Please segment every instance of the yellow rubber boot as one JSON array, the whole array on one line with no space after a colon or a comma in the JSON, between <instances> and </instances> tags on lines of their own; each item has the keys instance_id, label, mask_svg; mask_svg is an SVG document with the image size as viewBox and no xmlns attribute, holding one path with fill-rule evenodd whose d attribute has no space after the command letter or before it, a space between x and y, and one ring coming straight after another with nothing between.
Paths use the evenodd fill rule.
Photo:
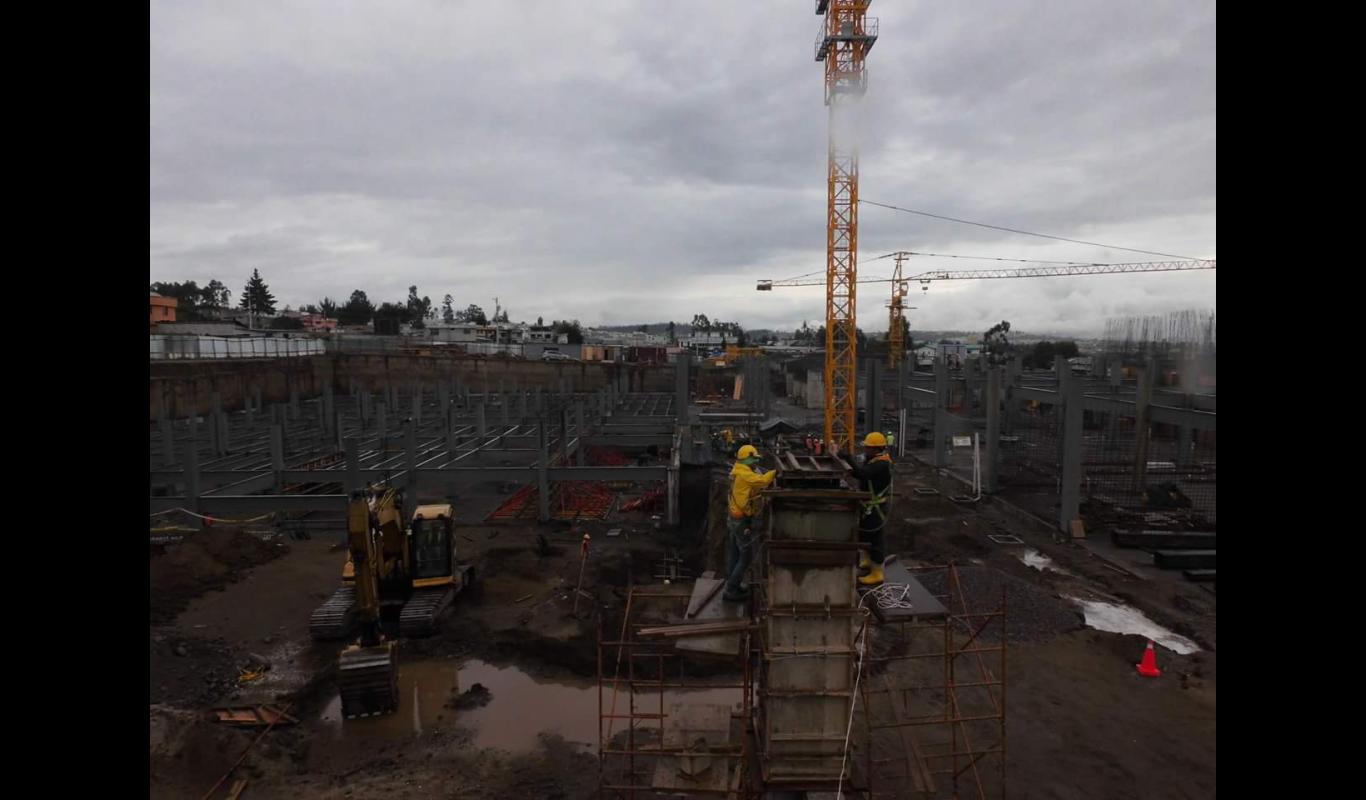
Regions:
<instances>
[{"instance_id":1,"label":"yellow rubber boot","mask_svg":"<svg viewBox=\"0 0 1366 800\"><path fill-rule=\"evenodd\" d=\"M861 585L868 586L874 586L882 584L884 581L883 569L881 565L873 565L867 575L860 577L858 581Z\"/></svg>"},{"instance_id":2,"label":"yellow rubber boot","mask_svg":"<svg viewBox=\"0 0 1366 800\"><path fill-rule=\"evenodd\" d=\"M858 568L862 571L866 571L871 568L872 564L868 554L861 551L859 557Z\"/></svg>"}]
</instances>

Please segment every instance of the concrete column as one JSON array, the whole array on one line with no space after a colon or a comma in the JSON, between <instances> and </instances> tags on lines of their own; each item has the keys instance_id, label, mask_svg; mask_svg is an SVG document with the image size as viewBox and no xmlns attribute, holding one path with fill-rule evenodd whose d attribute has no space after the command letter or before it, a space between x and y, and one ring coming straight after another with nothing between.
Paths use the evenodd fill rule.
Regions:
<instances>
[{"instance_id":1,"label":"concrete column","mask_svg":"<svg viewBox=\"0 0 1366 800\"><path fill-rule=\"evenodd\" d=\"M899 359L897 370L896 408L899 414L906 409L906 388L910 380L910 374L913 369L913 353Z\"/></svg>"},{"instance_id":2,"label":"concrete column","mask_svg":"<svg viewBox=\"0 0 1366 800\"><path fill-rule=\"evenodd\" d=\"M410 421L405 427L406 475L406 494L409 501L415 508L418 498L418 479L417 470L418 458L417 435L417 422Z\"/></svg>"},{"instance_id":3,"label":"concrete column","mask_svg":"<svg viewBox=\"0 0 1366 800\"><path fill-rule=\"evenodd\" d=\"M964 360L963 373L963 401L962 405L963 415L970 418L976 416L976 409L977 405L974 398L974 390L977 384L978 370L978 363L976 358L968 358Z\"/></svg>"},{"instance_id":4,"label":"concrete column","mask_svg":"<svg viewBox=\"0 0 1366 800\"><path fill-rule=\"evenodd\" d=\"M446 444L447 453L450 458L455 458L457 454L458 446L457 436L456 432L458 427L457 422L457 413L456 409L447 407L444 413Z\"/></svg>"},{"instance_id":5,"label":"concrete column","mask_svg":"<svg viewBox=\"0 0 1366 800\"><path fill-rule=\"evenodd\" d=\"M411 407L411 415L414 425L420 425L421 417L422 394L420 389L412 396Z\"/></svg>"},{"instance_id":6,"label":"concrete column","mask_svg":"<svg viewBox=\"0 0 1366 800\"><path fill-rule=\"evenodd\" d=\"M1001 395L1003 372L1000 367L989 367L987 376L986 399L986 428L982 467L982 493L994 493L998 490L997 482L1000 453Z\"/></svg>"},{"instance_id":7,"label":"concrete column","mask_svg":"<svg viewBox=\"0 0 1366 800\"><path fill-rule=\"evenodd\" d=\"M585 424L584 404L583 400L576 397L574 401L575 429L575 434L578 439L575 462L579 466L586 466L586 461L587 431Z\"/></svg>"},{"instance_id":8,"label":"concrete column","mask_svg":"<svg viewBox=\"0 0 1366 800\"><path fill-rule=\"evenodd\" d=\"M941 355L937 355L934 364L935 390L933 405L933 442L934 450L933 463L935 467L943 467L947 465L946 440L948 428L945 406L947 401L948 381L948 373L947 362Z\"/></svg>"},{"instance_id":9,"label":"concrete column","mask_svg":"<svg viewBox=\"0 0 1366 800\"><path fill-rule=\"evenodd\" d=\"M210 408L206 418L209 430L209 436L210 452L216 456L221 455L225 448L221 438L222 430L218 420L221 413L221 395L215 391L210 393Z\"/></svg>"},{"instance_id":10,"label":"concrete column","mask_svg":"<svg viewBox=\"0 0 1366 800\"><path fill-rule=\"evenodd\" d=\"M561 463L567 464L569 453L568 449L569 435L568 431L569 415L568 410L566 406L562 406L559 415L560 439L560 448Z\"/></svg>"},{"instance_id":11,"label":"concrete column","mask_svg":"<svg viewBox=\"0 0 1366 800\"><path fill-rule=\"evenodd\" d=\"M264 408L262 398L262 388L258 385L254 385L252 391L254 398L254 404L256 411L260 411Z\"/></svg>"},{"instance_id":12,"label":"concrete column","mask_svg":"<svg viewBox=\"0 0 1366 800\"><path fill-rule=\"evenodd\" d=\"M297 384L291 380L290 384L289 399L289 415L291 419L297 420L300 418L299 395Z\"/></svg>"},{"instance_id":13,"label":"concrete column","mask_svg":"<svg viewBox=\"0 0 1366 800\"><path fill-rule=\"evenodd\" d=\"M1058 525L1061 532L1068 533L1071 520L1078 519L1082 476L1082 437L1083 429L1082 386L1080 381L1068 381L1063 408L1061 478L1061 504Z\"/></svg>"},{"instance_id":14,"label":"concrete column","mask_svg":"<svg viewBox=\"0 0 1366 800\"><path fill-rule=\"evenodd\" d=\"M500 391L499 400L502 419L502 423L505 427L510 425L511 413L511 407L513 400L513 396Z\"/></svg>"},{"instance_id":15,"label":"concrete column","mask_svg":"<svg viewBox=\"0 0 1366 800\"><path fill-rule=\"evenodd\" d=\"M1058 389L1060 393L1063 393L1070 377L1070 371L1066 359L1062 356L1056 355L1054 361L1054 371Z\"/></svg>"},{"instance_id":16,"label":"concrete column","mask_svg":"<svg viewBox=\"0 0 1366 800\"><path fill-rule=\"evenodd\" d=\"M550 520L548 473L548 453L546 431L546 421L542 416L537 427L538 432L537 461L538 512L538 520L543 523Z\"/></svg>"},{"instance_id":17,"label":"concrete column","mask_svg":"<svg viewBox=\"0 0 1366 800\"><path fill-rule=\"evenodd\" d=\"M254 431L254 413L250 396L244 397L244 423L246 432L249 437Z\"/></svg>"},{"instance_id":18,"label":"concrete column","mask_svg":"<svg viewBox=\"0 0 1366 800\"><path fill-rule=\"evenodd\" d=\"M379 449L383 452L387 446L387 416L388 406L385 401L380 401L376 407L376 425L377 435L379 442Z\"/></svg>"},{"instance_id":19,"label":"concrete column","mask_svg":"<svg viewBox=\"0 0 1366 800\"><path fill-rule=\"evenodd\" d=\"M678 356L675 365L675 410L679 421L685 424L688 420L688 391L690 376L690 357L688 351L682 351Z\"/></svg>"},{"instance_id":20,"label":"concrete column","mask_svg":"<svg viewBox=\"0 0 1366 800\"><path fill-rule=\"evenodd\" d=\"M1135 404L1136 413L1135 436L1134 491L1142 493L1146 486L1146 476L1150 437L1151 402L1157 374L1155 359L1150 356L1144 366L1139 369L1138 388Z\"/></svg>"},{"instance_id":21,"label":"concrete column","mask_svg":"<svg viewBox=\"0 0 1366 800\"><path fill-rule=\"evenodd\" d=\"M322 410L325 421L324 430L331 433L335 427L335 400L330 382L323 384L322 403Z\"/></svg>"},{"instance_id":22,"label":"concrete column","mask_svg":"<svg viewBox=\"0 0 1366 800\"><path fill-rule=\"evenodd\" d=\"M162 444L163 465L169 469L173 466L175 457L173 427L168 419L162 418L158 423Z\"/></svg>"},{"instance_id":23,"label":"concrete column","mask_svg":"<svg viewBox=\"0 0 1366 800\"><path fill-rule=\"evenodd\" d=\"M673 526L679 524L680 519L679 506L679 470L671 466L667 472L666 493L667 516L666 521L668 525ZM679 456L675 452L674 457L676 463Z\"/></svg>"},{"instance_id":24,"label":"concrete column","mask_svg":"<svg viewBox=\"0 0 1366 800\"><path fill-rule=\"evenodd\" d=\"M361 489L361 482L359 474L360 463L359 454L359 441L354 437L346 437L343 443L345 453L346 473L346 489L348 494Z\"/></svg>"},{"instance_id":25,"label":"concrete column","mask_svg":"<svg viewBox=\"0 0 1366 800\"><path fill-rule=\"evenodd\" d=\"M1176 460L1178 467L1186 467L1194 463L1192 444L1193 444L1193 427L1189 425L1181 425L1177 427L1176 438L1176 445L1177 449ZM1193 396L1187 393L1182 399L1182 407L1189 409L1194 407Z\"/></svg>"},{"instance_id":26,"label":"concrete column","mask_svg":"<svg viewBox=\"0 0 1366 800\"><path fill-rule=\"evenodd\" d=\"M185 444L184 457L185 493L186 506L191 512L200 513L200 497L201 489L196 437L192 436ZM191 526L196 527L202 527L202 521L197 518L192 518Z\"/></svg>"},{"instance_id":27,"label":"concrete column","mask_svg":"<svg viewBox=\"0 0 1366 800\"><path fill-rule=\"evenodd\" d=\"M272 470L275 474L275 487L277 491L282 489L282 473L284 469L284 438L282 425L271 425L269 433L270 442L269 442Z\"/></svg>"},{"instance_id":28,"label":"concrete column","mask_svg":"<svg viewBox=\"0 0 1366 800\"><path fill-rule=\"evenodd\" d=\"M444 418L445 411L449 406L449 388L447 382L443 380L438 382L437 387L437 404L441 411Z\"/></svg>"},{"instance_id":29,"label":"concrete column","mask_svg":"<svg viewBox=\"0 0 1366 800\"><path fill-rule=\"evenodd\" d=\"M485 444L487 435L486 410L484 402L476 403L475 411L477 442L481 447Z\"/></svg>"}]
</instances>

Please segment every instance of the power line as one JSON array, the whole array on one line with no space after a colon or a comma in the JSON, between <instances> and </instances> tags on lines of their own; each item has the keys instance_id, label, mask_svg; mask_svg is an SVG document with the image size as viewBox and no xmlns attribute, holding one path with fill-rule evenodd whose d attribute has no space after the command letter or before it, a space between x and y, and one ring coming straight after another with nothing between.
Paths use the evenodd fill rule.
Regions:
<instances>
[{"instance_id":1,"label":"power line","mask_svg":"<svg viewBox=\"0 0 1366 800\"><path fill-rule=\"evenodd\" d=\"M998 261L1026 263L1051 264L1075 266L1110 266L1101 262L1062 261L1054 260L978 256L921 252L917 251L904 251L907 255L916 256ZM893 253L878 258L884 258L897 254Z\"/></svg>"},{"instance_id":2,"label":"power line","mask_svg":"<svg viewBox=\"0 0 1366 800\"><path fill-rule=\"evenodd\" d=\"M881 203L860 198L859 202L892 210L1001 231L1110 249L1127 251L1152 255L1188 260L1197 260L1192 257L1086 241L994 225L967 220Z\"/></svg>"}]
</instances>

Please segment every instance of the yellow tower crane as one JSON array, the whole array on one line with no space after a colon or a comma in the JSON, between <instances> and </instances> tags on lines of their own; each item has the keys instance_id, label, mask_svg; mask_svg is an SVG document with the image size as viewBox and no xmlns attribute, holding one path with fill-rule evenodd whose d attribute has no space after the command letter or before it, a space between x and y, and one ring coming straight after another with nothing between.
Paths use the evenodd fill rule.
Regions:
<instances>
[{"instance_id":1,"label":"yellow tower crane","mask_svg":"<svg viewBox=\"0 0 1366 800\"><path fill-rule=\"evenodd\" d=\"M825 377L824 384L824 437L827 445L836 445L844 452L853 452L856 435L856 289L857 279L858 141L853 137L859 127L853 117L866 88L865 57L877 39L878 20L867 18L866 13L870 0L817 0L816 13L824 17L815 45L815 59L824 63L825 104L828 108L828 160Z\"/></svg>"},{"instance_id":2,"label":"yellow tower crane","mask_svg":"<svg viewBox=\"0 0 1366 800\"><path fill-rule=\"evenodd\" d=\"M895 270L892 279L892 287L891 298L888 304L890 310L888 336L889 349L888 364L890 369L895 371L904 356L905 349L904 312L908 308L904 305L908 292L909 281L903 279L902 268L906 253L896 253Z\"/></svg>"}]
</instances>

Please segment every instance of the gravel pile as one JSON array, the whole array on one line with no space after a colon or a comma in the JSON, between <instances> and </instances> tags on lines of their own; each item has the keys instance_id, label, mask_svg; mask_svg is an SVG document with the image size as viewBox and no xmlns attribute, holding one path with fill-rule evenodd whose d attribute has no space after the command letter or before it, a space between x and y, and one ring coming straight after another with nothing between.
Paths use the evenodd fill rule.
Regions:
<instances>
[{"instance_id":1,"label":"gravel pile","mask_svg":"<svg viewBox=\"0 0 1366 800\"><path fill-rule=\"evenodd\" d=\"M957 569L961 589L970 612L979 613L995 610L1000 606L1002 586L1005 590L1007 640L1012 643L1044 640L1083 627L1084 619L1078 607L1028 582L989 567L961 566ZM935 595L946 593L946 569L919 573L919 580ZM1000 623L994 621L981 636L989 641L999 641ZM955 596L950 605L951 609L958 609L958 602Z\"/></svg>"}]
</instances>

